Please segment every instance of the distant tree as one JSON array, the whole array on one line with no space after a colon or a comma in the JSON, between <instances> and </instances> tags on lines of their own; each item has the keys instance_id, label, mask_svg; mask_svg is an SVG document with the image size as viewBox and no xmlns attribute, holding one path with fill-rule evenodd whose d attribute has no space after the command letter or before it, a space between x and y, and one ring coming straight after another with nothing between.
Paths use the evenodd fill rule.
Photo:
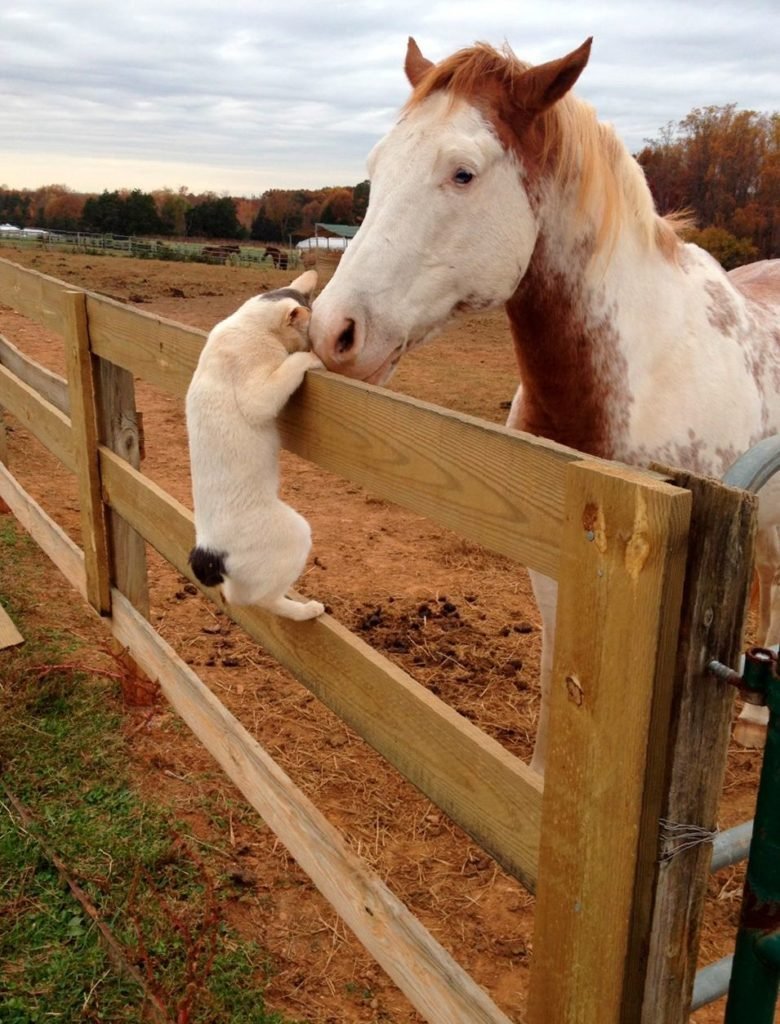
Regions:
<instances>
[{"instance_id":1,"label":"distant tree","mask_svg":"<svg viewBox=\"0 0 780 1024\"><path fill-rule=\"evenodd\" d=\"M156 195L158 215L162 226L161 233L171 236L185 237L187 229L187 215L190 205L185 193L181 191L174 193L168 189Z\"/></svg>"},{"instance_id":2,"label":"distant tree","mask_svg":"<svg viewBox=\"0 0 780 1024\"><path fill-rule=\"evenodd\" d=\"M764 114L749 110L738 110L735 104L696 108L675 126L670 124L636 156L644 170L660 213L687 208L692 212L700 229L718 228L754 246L757 257L771 258L780 254L780 113ZM741 258L730 251L729 259Z\"/></svg>"},{"instance_id":3,"label":"distant tree","mask_svg":"<svg viewBox=\"0 0 780 1024\"><path fill-rule=\"evenodd\" d=\"M365 216L368 207L370 188L370 181L364 180L353 188L352 210L351 213L352 219L351 223L357 225L361 224Z\"/></svg>"},{"instance_id":4,"label":"distant tree","mask_svg":"<svg viewBox=\"0 0 780 1024\"><path fill-rule=\"evenodd\" d=\"M158 214L154 198L151 194L135 189L124 198L122 207L123 227L123 233L130 235L152 235L161 233L163 226L161 219Z\"/></svg>"},{"instance_id":5,"label":"distant tree","mask_svg":"<svg viewBox=\"0 0 780 1024\"><path fill-rule=\"evenodd\" d=\"M85 202L82 221L82 226L85 230L100 233L125 234L123 213L124 209L124 200L118 191L109 192L105 190L98 196L90 196Z\"/></svg>"},{"instance_id":6,"label":"distant tree","mask_svg":"<svg viewBox=\"0 0 780 1024\"><path fill-rule=\"evenodd\" d=\"M60 190L52 190L45 202L39 209L37 220L37 226L61 231L77 231L82 221L84 207L86 199L85 195L64 188Z\"/></svg>"},{"instance_id":7,"label":"distant tree","mask_svg":"<svg viewBox=\"0 0 780 1024\"><path fill-rule=\"evenodd\" d=\"M275 240L287 243L290 235L298 229L302 222L302 207L307 197L307 193L297 190L290 190L272 189L263 194L262 201L262 207L266 220L277 227L273 237L267 240Z\"/></svg>"},{"instance_id":8,"label":"distant tree","mask_svg":"<svg viewBox=\"0 0 780 1024\"><path fill-rule=\"evenodd\" d=\"M353 209L353 190L346 188L337 188L332 190L320 213L321 222L340 225L348 225L352 223Z\"/></svg>"},{"instance_id":9,"label":"distant tree","mask_svg":"<svg viewBox=\"0 0 780 1024\"><path fill-rule=\"evenodd\" d=\"M753 262L759 258L758 250L747 238L738 238L727 230L717 227L711 226L700 230L696 229L689 229L684 232L684 237L686 241L692 242L709 252L728 271L738 266Z\"/></svg>"},{"instance_id":10,"label":"distant tree","mask_svg":"<svg viewBox=\"0 0 780 1024\"><path fill-rule=\"evenodd\" d=\"M0 223L10 223L17 227L29 226L30 220L31 194L26 191L8 190L4 188L0 190Z\"/></svg>"},{"instance_id":11,"label":"distant tree","mask_svg":"<svg viewBox=\"0 0 780 1024\"><path fill-rule=\"evenodd\" d=\"M212 238L231 239L243 237L243 232L237 218L235 202L231 197L219 197L210 195L189 208L186 216L187 234L191 236Z\"/></svg>"},{"instance_id":12,"label":"distant tree","mask_svg":"<svg viewBox=\"0 0 780 1024\"><path fill-rule=\"evenodd\" d=\"M250 238L266 242L280 242L282 239L279 224L274 220L269 217L266 211L265 201L261 200L260 206L253 220L250 231Z\"/></svg>"}]
</instances>

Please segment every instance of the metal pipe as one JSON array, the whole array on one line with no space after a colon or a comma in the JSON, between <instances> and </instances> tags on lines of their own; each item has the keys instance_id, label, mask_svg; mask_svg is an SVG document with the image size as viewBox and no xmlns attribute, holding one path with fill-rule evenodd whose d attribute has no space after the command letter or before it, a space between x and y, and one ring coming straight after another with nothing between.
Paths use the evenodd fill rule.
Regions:
<instances>
[{"instance_id":1,"label":"metal pipe","mask_svg":"<svg viewBox=\"0 0 780 1024\"><path fill-rule=\"evenodd\" d=\"M732 967L733 957L728 956L699 970L695 978L691 1008L692 1012L712 1002L725 995L728 990Z\"/></svg>"},{"instance_id":2,"label":"metal pipe","mask_svg":"<svg viewBox=\"0 0 780 1024\"><path fill-rule=\"evenodd\" d=\"M761 441L748 451L739 457L726 472L723 478L723 482L730 486L756 492L776 473L780 470L780 436L776 435Z\"/></svg>"},{"instance_id":3,"label":"metal pipe","mask_svg":"<svg viewBox=\"0 0 780 1024\"><path fill-rule=\"evenodd\" d=\"M753 832L753 821L748 821L728 830L718 833L713 842L713 849L710 869L712 873L737 863L747 857Z\"/></svg>"}]
</instances>

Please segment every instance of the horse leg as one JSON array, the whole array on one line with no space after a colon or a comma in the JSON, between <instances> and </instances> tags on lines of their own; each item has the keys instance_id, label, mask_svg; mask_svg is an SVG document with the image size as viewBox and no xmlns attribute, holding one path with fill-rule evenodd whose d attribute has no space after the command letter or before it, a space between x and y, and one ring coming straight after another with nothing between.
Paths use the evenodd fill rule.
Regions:
<instances>
[{"instance_id":1,"label":"horse leg","mask_svg":"<svg viewBox=\"0 0 780 1024\"><path fill-rule=\"evenodd\" d=\"M549 708L554 650L556 611L558 586L555 580L535 572L529 572L534 595L542 618L542 648L540 677L541 703L531 769L543 775L548 744Z\"/></svg>"},{"instance_id":2,"label":"horse leg","mask_svg":"<svg viewBox=\"0 0 780 1024\"><path fill-rule=\"evenodd\" d=\"M549 708L554 650L557 597L558 588L556 581L537 572L528 571L534 595L542 620L542 644L540 676L541 702L531 768L539 774L543 774L548 743L549 719ZM522 429L523 386L518 384L507 419L507 426L514 429Z\"/></svg>"}]
</instances>

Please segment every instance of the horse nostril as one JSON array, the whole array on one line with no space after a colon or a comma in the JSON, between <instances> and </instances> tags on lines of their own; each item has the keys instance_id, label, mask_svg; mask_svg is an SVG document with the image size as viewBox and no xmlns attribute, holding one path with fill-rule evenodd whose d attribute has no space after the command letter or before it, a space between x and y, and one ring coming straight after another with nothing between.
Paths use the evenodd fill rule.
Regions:
<instances>
[{"instance_id":1,"label":"horse nostril","mask_svg":"<svg viewBox=\"0 0 780 1024\"><path fill-rule=\"evenodd\" d=\"M337 340L336 347L337 354L343 354L348 352L353 348L355 339L355 324L354 320L350 319L346 328L342 331Z\"/></svg>"}]
</instances>

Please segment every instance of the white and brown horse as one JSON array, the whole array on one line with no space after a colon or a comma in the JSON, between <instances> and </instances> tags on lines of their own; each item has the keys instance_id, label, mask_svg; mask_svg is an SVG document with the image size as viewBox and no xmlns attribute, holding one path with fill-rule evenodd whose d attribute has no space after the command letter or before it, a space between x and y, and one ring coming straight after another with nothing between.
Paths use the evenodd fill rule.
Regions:
<instances>
[{"instance_id":1,"label":"white and brown horse","mask_svg":"<svg viewBox=\"0 0 780 1024\"><path fill-rule=\"evenodd\" d=\"M518 360L520 384L507 424L601 457L639 465L656 459L719 478L738 455L780 427L780 261L764 262L727 275L707 253L678 239L673 221L658 216L642 171L609 126L599 123L592 109L569 92L590 58L590 40L563 58L533 68L482 43L433 65L410 39L405 67L413 92L398 122L369 156L370 203L365 220L333 278L314 305L311 332L314 349L329 369L374 383L386 382L403 353L421 344L458 313L505 305ZM774 483L761 494L758 570L762 589L761 642L780 641L780 603L771 597L780 562L780 485ZM532 573L543 622L542 705L533 768L543 770L556 602L556 582Z\"/></svg>"}]
</instances>

